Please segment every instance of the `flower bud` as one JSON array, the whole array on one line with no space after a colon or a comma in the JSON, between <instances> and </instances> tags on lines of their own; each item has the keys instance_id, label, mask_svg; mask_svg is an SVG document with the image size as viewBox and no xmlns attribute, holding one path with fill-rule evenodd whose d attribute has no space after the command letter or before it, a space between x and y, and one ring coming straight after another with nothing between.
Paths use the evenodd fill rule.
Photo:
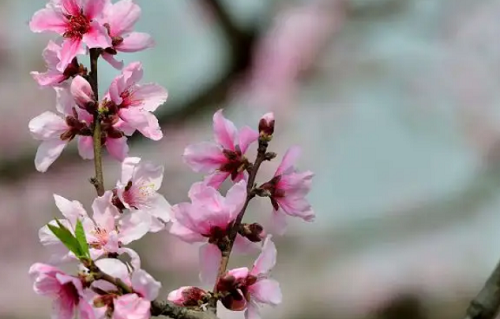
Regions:
<instances>
[{"instance_id":1,"label":"flower bud","mask_svg":"<svg viewBox=\"0 0 500 319\"><path fill-rule=\"evenodd\" d=\"M271 138L274 132L274 128L275 124L274 114L271 112L266 114L260 119L259 126L259 130L260 136L269 139Z\"/></svg>"},{"instance_id":2,"label":"flower bud","mask_svg":"<svg viewBox=\"0 0 500 319\"><path fill-rule=\"evenodd\" d=\"M180 288L169 293L167 299L175 304L180 306L191 307L199 306L204 303L208 296L208 293L202 289L197 287L188 286L180 287Z\"/></svg>"},{"instance_id":3,"label":"flower bud","mask_svg":"<svg viewBox=\"0 0 500 319\"><path fill-rule=\"evenodd\" d=\"M238 233L252 242L260 242L266 237L266 233L261 225L257 223L249 224L242 223L238 232L240 232Z\"/></svg>"},{"instance_id":4,"label":"flower bud","mask_svg":"<svg viewBox=\"0 0 500 319\"><path fill-rule=\"evenodd\" d=\"M96 107L95 96L91 86L88 81L81 76L76 76L73 80L71 84L70 91L76 103L80 108L85 110L92 114Z\"/></svg>"}]
</instances>

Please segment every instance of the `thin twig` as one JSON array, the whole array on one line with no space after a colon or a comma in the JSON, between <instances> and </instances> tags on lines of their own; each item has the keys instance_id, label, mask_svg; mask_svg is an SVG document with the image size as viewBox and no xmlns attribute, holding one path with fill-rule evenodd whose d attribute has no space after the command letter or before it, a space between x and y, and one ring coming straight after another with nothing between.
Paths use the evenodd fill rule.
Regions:
<instances>
[{"instance_id":1,"label":"thin twig","mask_svg":"<svg viewBox=\"0 0 500 319\"><path fill-rule=\"evenodd\" d=\"M465 319L494 319L498 313L500 308L500 261L490 276L487 280L484 286L475 298L471 302L467 310Z\"/></svg>"},{"instance_id":2,"label":"thin twig","mask_svg":"<svg viewBox=\"0 0 500 319\"><path fill-rule=\"evenodd\" d=\"M254 189L255 180L260 166L266 159L266 154L268 145L268 141L260 137L257 156L249 175L247 186L247 194L245 202L242 208L230 229L228 235L228 242L221 251L222 256L215 284L213 290L214 295L217 295L217 283L219 279L223 277L226 272L233 246L247 208L250 201L255 196ZM217 301L214 297L209 304L211 310L216 314L216 303Z\"/></svg>"},{"instance_id":3,"label":"thin twig","mask_svg":"<svg viewBox=\"0 0 500 319\"><path fill-rule=\"evenodd\" d=\"M104 183L102 163L102 154L101 131L101 120L98 107L94 113L93 136L94 161L95 167L95 177L91 180L96 189L98 196L102 196L104 193ZM100 51L97 49L90 49L90 62L91 70L89 76L89 82L92 88L94 95L95 100L98 101L98 59L100 55Z\"/></svg>"}]
</instances>

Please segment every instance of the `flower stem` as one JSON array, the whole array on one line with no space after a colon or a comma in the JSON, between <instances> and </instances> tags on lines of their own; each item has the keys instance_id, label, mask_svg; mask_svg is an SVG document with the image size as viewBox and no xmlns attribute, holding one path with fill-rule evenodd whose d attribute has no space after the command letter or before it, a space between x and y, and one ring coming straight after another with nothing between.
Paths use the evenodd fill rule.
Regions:
<instances>
[{"instance_id":1,"label":"flower stem","mask_svg":"<svg viewBox=\"0 0 500 319\"><path fill-rule=\"evenodd\" d=\"M91 179L91 181L95 188L99 197L104 194L104 183L102 163L102 154L101 131L101 120L99 112L99 108L97 107L93 115L94 116L93 133L94 162L95 166L95 177ZM90 49L90 64L91 70L89 76L89 82L92 88L94 95L95 100L98 101L98 59L100 55L100 51L97 49Z\"/></svg>"}]
</instances>

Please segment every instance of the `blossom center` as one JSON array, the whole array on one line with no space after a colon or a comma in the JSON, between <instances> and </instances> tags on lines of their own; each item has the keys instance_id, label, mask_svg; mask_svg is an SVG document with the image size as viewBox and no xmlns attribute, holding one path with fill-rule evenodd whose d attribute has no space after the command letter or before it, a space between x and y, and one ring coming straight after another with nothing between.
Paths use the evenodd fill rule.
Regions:
<instances>
[{"instance_id":1,"label":"blossom center","mask_svg":"<svg viewBox=\"0 0 500 319\"><path fill-rule=\"evenodd\" d=\"M95 238L95 240L90 243L90 246L95 249L100 249L107 244L109 238L109 234L106 230L99 227L96 227L91 233Z\"/></svg>"},{"instance_id":2,"label":"blossom center","mask_svg":"<svg viewBox=\"0 0 500 319\"><path fill-rule=\"evenodd\" d=\"M90 22L91 22L85 15L81 14L80 14L76 16L72 15L67 16L68 23L67 27L67 31L62 35L66 38L76 38L81 39L83 35L89 31L90 29Z\"/></svg>"},{"instance_id":3,"label":"blossom center","mask_svg":"<svg viewBox=\"0 0 500 319\"><path fill-rule=\"evenodd\" d=\"M130 181L127 186L130 186L125 189L123 195L124 201L131 207L135 209L150 207L149 202L156 192L154 183L144 183L137 185L135 185Z\"/></svg>"},{"instance_id":4,"label":"blossom center","mask_svg":"<svg viewBox=\"0 0 500 319\"><path fill-rule=\"evenodd\" d=\"M244 157L239 146L236 144L235 151L226 149L222 151L226 159L226 161L220 166L219 170L221 171L230 173L232 180L235 180L240 173L246 170L249 164L248 160Z\"/></svg>"}]
</instances>

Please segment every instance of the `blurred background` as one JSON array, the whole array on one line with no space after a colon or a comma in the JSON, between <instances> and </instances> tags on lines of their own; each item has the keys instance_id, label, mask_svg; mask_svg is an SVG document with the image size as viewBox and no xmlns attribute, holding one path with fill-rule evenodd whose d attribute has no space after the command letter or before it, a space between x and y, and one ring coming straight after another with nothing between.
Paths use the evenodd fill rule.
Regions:
<instances>
[{"instance_id":1,"label":"blurred background","mask_svg":"<svg viewBox=\"0 0 500 319\"><path fill-rule=\"evenodd\" d=\"M479 290L500 257L500 18L500 0L187 0L183 1L135 0L144 10L136 29L153 35L157 44L153 50L118 56L128 62L139 60L144 64L145 82L157 82L169 89L169 100L157 112L166 136L156 144L138 136L130 140L131 154L166 166L162 192L171 203L185 202L190 184L202 178L182 163L181 153L187 144L212 138L211 117L219 107L238 125L247 124L256 127L261 114L275 111L277 132L270 148L282 155L289 145L298 144L304 149L299 168L316 172L310 199L318 217L314 223L292 220L287 235L277 239L278 263L273 275L281 282L285 301L278 308L263 307L263 318L310 319L340 318L351 319L434 319L461 318L469 301ZM27 125L31 118L55 107L52 89L39 89L28 72L45 68L41 53L51 36L30 34L28 22L34 12L46 4L41 0L20 1L1 0L0 11L0 319L49 318L50 300L35 295L27 273L30 265L49 258L38 240L37 229L59 214L53 202L52 193L81 201L88 210L96 193L87 180L93 175L93 163L79 158L74 147L66 150L45 175L35 171L33 161L38 143L30 137ZM149 235L134 246L141 254L145 269L163 282L162 297L181 285L197 285L197 249L162 233ZM271 208L266 200L252 202L248 220L266 222ZM119 164L106 156L105 179L107 188L112 188L119 176ZM100 80L102 92L118 73L106 64L100 63ZM264 167L258 180L266 181L278 164L278 160ZM232 258L233 267L250 265L255 255L244 259ZM222 318L244 318L242 313L222 312Z\"/></svg>"}]
</instances>

